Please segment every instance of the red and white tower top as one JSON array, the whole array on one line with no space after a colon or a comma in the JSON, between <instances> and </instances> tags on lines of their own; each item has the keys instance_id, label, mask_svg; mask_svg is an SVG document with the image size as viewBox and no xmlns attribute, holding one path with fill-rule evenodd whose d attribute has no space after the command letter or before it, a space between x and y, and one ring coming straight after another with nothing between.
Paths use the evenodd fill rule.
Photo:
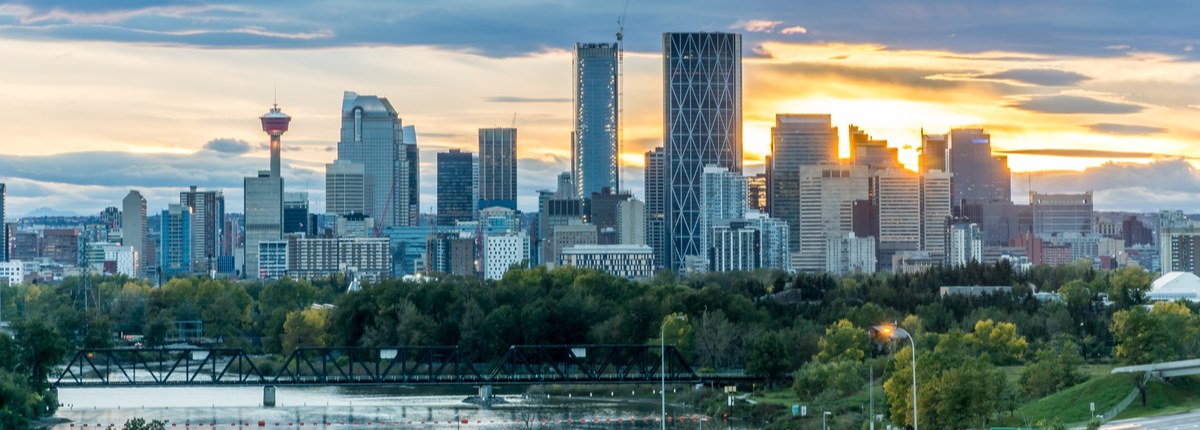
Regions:
<instances>
[{"instance_id":1,"label":"red and white tower top","mask_svg":"<svg viewBox=\"0 0 1200 430\"><path fill-rule=\"evenodd\" d=\"M263 129L270 137L271 177L280 177L280 165L281 135L287 131L291 118L290 116L282 112L276 102L269 112L260 117Z\"/></svg>"}]
</instances>

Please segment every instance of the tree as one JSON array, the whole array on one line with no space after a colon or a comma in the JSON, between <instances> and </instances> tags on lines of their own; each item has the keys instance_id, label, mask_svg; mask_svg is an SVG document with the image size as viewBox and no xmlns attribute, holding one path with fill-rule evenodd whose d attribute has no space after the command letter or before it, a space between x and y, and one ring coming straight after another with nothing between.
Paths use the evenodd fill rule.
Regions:
<instances>
[{"instance_id":1,"label":"tree","mask_svg":"<svg viewBox=\"0 0 1200 430\"><path fill-rule=\"evenodd\" d=\"M1020 360L1028 346L1026 339L1018 334L1015 324L1004 322L996 323L990 319L976 322L973 333L968 335L968 339L978 346L982 351L987 352L995 364L1002 365L1008 365L1013 364Z\"/></svg>"},{"instance_id":2,"label":"tree","mask_svg":"<svg viewBox=\"0 0 1200 430\"><path fill-rule=\"evenodd\" d=\"M663 318L662 325L663 323L662 331L665 335L665 344L675 346L685 357L690 356L694 348L694 337L693 328L688 319L686 314L678 313L673 313ZM660 343L658 339L654 339L656 343Z\"/></svg>"},{"instance_id":3,"label":"tree","mask_svg":"<svg viewBox=\"0 0 1200 430\"><path fill-rule=\"evenodd\" d=\"M1034 361L1023 366L1020 371L1019 380L1022 392L1026 399L1036 399L1062 390L1078 383L1083 379L1078 370L1083 361L1079 351L1080 347L1068 338L1061 338L1053 342L1048 343L1036 353Z\"/></svg>"},{"instance_id":4,"label":"tree","mask_svg":"<svg viewBox=\"0 0 1200 430\"><path fill-rule=\"evenodd\" d=\"M1008 398L1011 391L1003 372L992 365L989 361L974 359L975 353L970 340L960 331L955 330L943 335L929 335L925 337L927 345L934 344L932 352L927 349L917 354L918 402L920 422L923 427L936 428L985 428L989 418L1006 406L1002 399ZM913 423L911 342L895 354L891 374L883 384L893 422L900 426Z\"/></svg>"},{"instance_id":5,"label":"tree","mask_svg":"<svg viewBox=\"0 0 1200 430\"><path fill-rule=\"evenodd\" d=\"M58 365L65 356L67 349L65 338L43 320L35 319L33 320L19 320L12 323L12 328L15 335L14 340L18 347L18 353L17 368L28 376L28 384L40 393L50 388L48 381L49 375L54 366Z\"/></svg>"},{"instance_id":6,"label":"tree","mask_svg":"<svg viewBox=\"0 0 1200 430\"><path fill-rule=\"evenodd\" d=\"M1149 273L1143 267L1129 266L1115 271L1109 276L1109 297L1116 305L1118 309L1125 309L1145 302L1145 294L1150 290L1151 282Z\"/></svg>"},{"instance_id":7,"label":"tree","mask_svg":"<svg viewBox=\"0 0 1200 430\"><path fill-rule=\"evenodd\" d=\"M757 337L751 344L751 349L747 359L746 370L752 375L764 377L768 388L773 387L775 383L785 375L790 368L790 362L785 343L785 337L778 332L769 332Z\"/></svg>"},{"instance_id":8,"label":"tree","mask_svg":"<svg viewBox=\"0 0 1200 430\"><path fill-rule=\"evenodd\" d=\"M1195 342L1194 338L1197 331L1196 319L1187 308L1177 303L1157 303L1151 311L1139 305L1113 313L1111 330L1115 344L1114 356L1119 363L1129 365L1140 365L1180 359ZM1144 406L1146 403L1145 378L1140 374L1133 374L1133 380L1140 394Z\"/></svg>"},{"instance_id":9,"label":"tree","mask_svg":"<svg viewBox=\"0 0 1200 430\"><path fill-rule=\"evenodd\" d=\"M869 345L870 337L866 331L856 327L848 320L842 319L827 328L824 336L819 342L819 351L814 360L827 363L842 361L852 361L856 363L861 362Z\"/></svg>"},{"instance_id":10,"label":"tree","mask_svg":"<svg viewBox=\"0 0 1200 430\"><path fill-rule=\"evenodd\" d=\"M814 361L806 364L794 374L793 390L799 398L811 401L823 399L834 399L844 397L862 388L864 380L859 365L851 361L842 361L827 363Z\"/></svg>"},{"instance_id":11,"label":"tree","mask_svg":"<svg viewBox=\"0 0 1200 430\"><path fill-rule=\"evenodd\" d=\"M328 309L322 308L311 308L300 311L293 311L287 314L283 327L283 334L281 340L281 345L284 352L290 352L299 347L324 347L330 344L329 340L330 336L328 331L329 315Z\"/></svg>"}]
</instances>

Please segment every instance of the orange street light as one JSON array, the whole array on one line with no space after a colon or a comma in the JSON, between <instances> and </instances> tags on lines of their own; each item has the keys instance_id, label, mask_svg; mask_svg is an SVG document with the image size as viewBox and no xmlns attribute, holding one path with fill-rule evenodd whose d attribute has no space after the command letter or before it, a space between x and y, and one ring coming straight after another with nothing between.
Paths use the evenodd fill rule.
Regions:
<instances>
[{"instance_id":1,"label":"orange street light","mask_svg":"<svg viewBox=\"0 0 1200 430\"><path fill-rule=\"evenodd\" d=\"M912 356L912 367L913 405L913 429L918 430L917 407L917 389L916 368L917 362L915 352L915 339L911 334L902 328L889 324L881 324L872 328L886 339L901 338L906 338L910 341Z\"/></svg>"}]
</instances>

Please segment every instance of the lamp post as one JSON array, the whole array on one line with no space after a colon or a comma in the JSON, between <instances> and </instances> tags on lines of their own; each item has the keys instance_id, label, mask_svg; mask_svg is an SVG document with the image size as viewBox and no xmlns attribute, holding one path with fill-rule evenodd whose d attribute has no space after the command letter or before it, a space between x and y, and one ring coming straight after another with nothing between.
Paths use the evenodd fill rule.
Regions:
<instances>
[{"instance_id":1,"label":"lamp post","mask_svg":"<svg viewBox=\"0 0 1200 430\"><path fill-rule=\"evenodd\" d=\"M912 355L912 384L913 426L913 430L919 430L918 425L917 390L917 386L916 369L917 361L915 353L915 338L908 332L900 327L892 325L880 325L873 328L887 339L900 337L908 339L910 343Z\"/></svg>"},{"instance_id":2,"label":"lamp post","mask_svg":"<svg viewBox=\"0 0 1200 430\"><path fill-rule=\"evenodd\" d=\"M666 414L665 389L665 377L666 373L665 362L665 327L666 323L672 320L686 320L682 315L676 315L664 319L660 327L660 367L661 383L660 387L661 403L662 407L661 412L660 429L665 430Z\"/></svg>"},{"instance_id":3,"label":"lamp post","mask_svg":"<svg viewBox=\"0 0 1200 430\"><path fill-rule=\"evenodd\" d=\"M824 430L828 430L827 421L827 417L831 415L832 413L828 411L824 411L822 416L823 422L822 420L823 425L822 429Z\"/></svg>"}]
</instances>

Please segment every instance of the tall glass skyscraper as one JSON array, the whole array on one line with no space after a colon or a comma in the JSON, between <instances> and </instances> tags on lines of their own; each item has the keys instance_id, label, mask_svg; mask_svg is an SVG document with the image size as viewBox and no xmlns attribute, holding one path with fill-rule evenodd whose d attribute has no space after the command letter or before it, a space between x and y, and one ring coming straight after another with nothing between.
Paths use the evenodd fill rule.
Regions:
<instances>
[{"instance_id":1,"label":"tall glass skyscraper","mask_svg":"<svg viewBox=\"0 0 1200 430\"><path fill-rule=\"evenodd\" d=\"M786 221L791 232L801 232L801 210L801 166L835 163L839 160L837 129L832 126L830 114L777 114L775 125L772 129L771 153L767 165L768 196L767 200L770 216ZM790 238L790 249L794 251L802 250L799 234L792 234Z\"/></svg>"},{"instance_id":2,"label":"tall glass skyscraper","mask_svg":"<svg viewBox=\"0 0 1200 430\"><path fill-rule=\"evenodd\" d=\"M437 154L437 225L453 226L459 221L469 221L473 219L474 204L473 175L472 170L474 166L473 153L453 149Z\"/></svg>"},{"instance_id":3,"label":"tall glass skyscraper","mask_svg":"<svg viewBox=\"0 0 1200 430\"><path fill-rule=\"evenodd\" d=\"M371 95L360 95L347 90L343 97L341 136L338 146L338 159L364 165L366 178L372 191L367 213L382 227L414 225L413 206L410 171L414 169L409 160L411 154L415 154L415 144L411 150L405 146L405 131L398 114L387 99ZM415 140L415 129L412 134Z\"/></svg>"},{"instance_id":4,"label":"tall glass skyscraper","mask_svg":"<svg viewBox=\"0 0 1200 430\"><path fill-rule=\"evenodd\" d=\"M618 101L619 94L618 79L618 48L616 43L577 43L574 52L575 65L574 82L574 112L575 126L572 145L572 175L575 179L576 198L585 198L607 187L616 192L619 186Z\"/></svg>"},{"instance_id":5,"label":"tall glass skyscraper","mask_svg":"<svg viewBox=\"0 0 1200 430\"><path fill-rule=\"evenodd\" d=\"M701 230L700 219L700 181L704 167L711 164L742 173L742 140L741 36L733 33L667 33L663 36L665 176L666 267L678 269L686 256L704 256L700 241Z\"/></svg>"},{"instance_id":6,"label":"tall glass skyscraper","mask_svg":"<svg viewBox=\"0 0 1200 430\"><path fill-rule=\"evenodd\" d=\"M479 129L479 196L478 209L485 209L491 207L504 207L515 211L517 206L517 178L516 157L517 129L513 128L497 128Z\"/></svg>"},{"instance_id":7,"label":"tall glass skyscraper","mask_svg":"<svg viewBox=\"0 0 1200 430\"><path fill-rule=\"evenodd\" d=\"M964 200L981 202L1002 201L1011 201L1011 176L1007 161L1007 156L993 156L989 135L982 129L955 129L950 132L950 146L946 163L949 170L953 175L952 188L952 203L957 209Z\"/></svg>"},{"instance_id":8,"label":"tall glass skyscraper","mask_svg":"<svg viewBox=\"0 0 1200 430\"><path fill-rule=\"evenodd\" d=\"M6 185L0 182L0 262L9 262L9 234L5 220L6 212L5 214Z\"/></svg>"}]
</instances>

